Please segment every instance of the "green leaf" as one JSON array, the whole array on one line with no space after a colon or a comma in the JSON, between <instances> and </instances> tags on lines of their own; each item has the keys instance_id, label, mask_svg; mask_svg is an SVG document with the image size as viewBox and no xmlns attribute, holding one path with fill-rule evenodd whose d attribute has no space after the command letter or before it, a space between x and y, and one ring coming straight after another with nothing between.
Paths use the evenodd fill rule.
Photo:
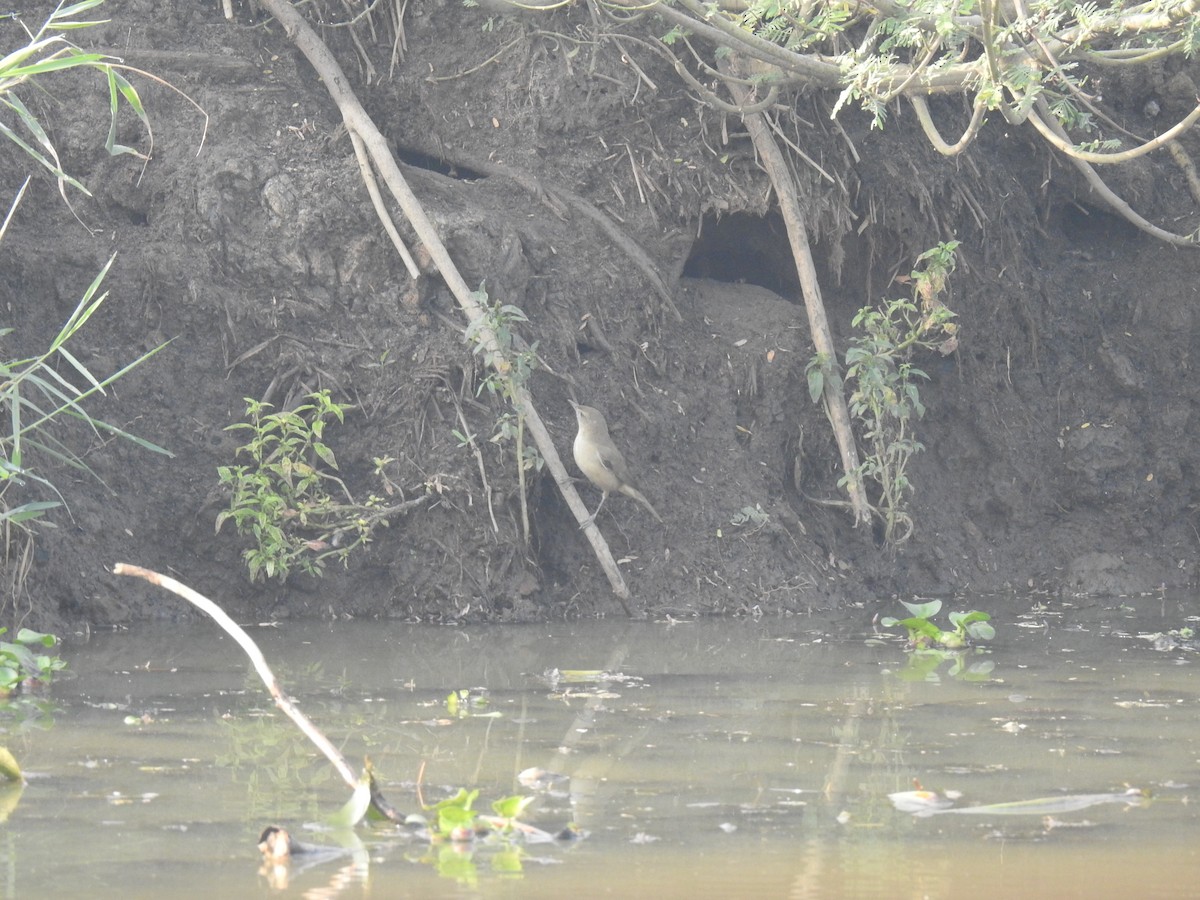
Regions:
<instances>
[{"instance_id":1,"label":"green leaf","mask_svg":"<svg viewBox=\"0 0 1200 900\"><path fill-rule=\"evenodd\" d=\"M0 133L18 146L37 162L49 171L59 182L69 184L78 189L87 196L92 196L85 186L62 170L57 161L53 162L26 142L2 121L0 121Z\"/></svg>"},{"instance_id":2,"label":"green leaf","mask_svg":"<svg viewBox=\"0 0 1200 900\"><path fill-rule=\"evenodd\" d=\"M105 142L105 146L110 155L129 154L145 160L149 158L132 147L116 143L119 115L119 100L124 91L119 82L129 85L127 81L119 76L112 67L105 67L107 76L110 96L110 128ZM147 120L142 112L143 123Z\"/></svg>"},{"instance_id":3,"label":"green leaf","mask_svg":"<svg viewBox=\"0 0 1200 900\"><path fill-rule=\"evenodd\" d=\"M115 252L104 265L85 291L79 303L59 333L51 343L51 349L56 350L78 331L97 310L107 295L103 294L98 299L93 299L108 273L116 258Z\"/></svg>"},{"instance_id":4,"label":"green leaf","mask_svg":"<svg viewBox=\"0 0 1200 900\"><path fill-rule=\"evenodd\" d=\"M43 39L34 41L11 52L0 60L0 77L8 78L13 77L11 73L18 70L23 61L56 44L68 44L65 38L58 36Z\"/></svg>"},{"instance_id":5,"label":"green leaf","mask_svg":"<svg viewBox=\"0 0 1200 900\"><path fill-rule=\"evenodd\" d=\"M34 76L86 66L103 65L105 61L113 58L102 54L81 52L76 48L62 48L50 57L35 63L7 68L0 68L0 73L7 79L25 79ZM15 95L10 95L8 99L15 99ZM65 41L62 37L56 40Z\"/></svg>"},{"instance_id":6,"label":"green leaf","mask_svg":"<svg viewBox=\"0 0 1200 900\"><path fill-rule=\"evenodd\" d=\"M55 646L58 642L57 637L52 634L41 633L25 628L21 628L16 636L15 640L19 643L28 646L34 644L39 644L46 647L50 647Z\"/></svg>"},{"instance_id":7,"label":"green leaf","mask_svg":"<svg viewBox=\"0 0 1200 900\"><path fill-rule=\"evenodd\" d=\"M329 818L330 824L334 826L349 829L355 826L363 819L371 805L371 780L369 772L365 771L360 775L351 797L340 810Z\"/></svg>"},{"instance_id":8,"label":"green leaf","mask_svg":"<svg viewBox=\"0 0 1200 900\"><path fill-rule=\"evenodd\" d=\"M909 632L910 636L922 635L936 641L940 641L943 633L941 629L926 619L922 618L913 618L909 619L901 620L898 624Z\"/></svg>"},{"instance_id":9,"label":"green leaf","mask_svg":"<svg viewBox=\"0 0 1200 900\"><path fill-rule=\"evenodd\" d=\"M38 120L16 94L0 95L5 103L16 112L29 132L48 154L58 161L58 157L53 144ZM17 73L16 77L22 77L37 73L28 70Z\"/></svg>"},{"instance_id":10,"label":"green leaf","mask_svg":"<svg viewBox=\"0 0 1200 900\"><path fill-rule=\"evenodd\" d=\"M497 816L509 820L518 818L536 798L532 796L512 795L492 802L492 809Z\"/></svg>"},{"instance_id":11,"label":"green leaf","mask_svg":"<svg viewBox=\"0 0 1200 900\"><path fill-rule=\"evenodd\" d=\"M68 19L79 13L83 12L101 5L106 0L78 0L80 1L70 6L58 8L51 17L50 22L56 27L63 27L64 23L57 20Z\"/></svg>"},{"instance_id":12,"label":"green leaf","mask_svg":"<svg viewBox=\"0 0 1200 900\"><path fill-rule=\"evenodd\" d=\"M480 793L478 789L468 792L464 788L460 788L456 794L437 803L430 807L424 807L429 810L440 810L453 807L460 807L466 809L470 809Z\"/></svg>"},{"instance_id":13,"label":"green leaf","mask_svg":"<svg viewBox=\"0 0 1200 900\"><path fill-rule=\"evenodd\" d=\"M815 404L819 401L823 393L824 385L824 371L818 366L814 366L809 369L807 374L808 386L811 401Z\"/></svg>"},{"instance_id":14,"label":"green leaf","mask_svg":"<svg viewBox=\"0 0 1200 900\"><path fill-rule=\"evenodd\" d=\"M332 449L322 443L316 443L313 447L314 451L327 465L336 470L338 466Z\"/></svg>"},{"instance_id":15,"label":"green leaf","mask_svg":"<svg viewBox=\"0 0 1200 900\"><path fill-rule=\"evenodd\" d=\"M971 613L961 612L957 612L951 611L948 615L949 622L956 627L967 624L969 616L973 615ZM980 614L986 621L986 614ZM975 622L976 617L969 620Z\"/></svg>"},{"instance_id":16,"label":"green leaf","mask_svg":"<svg viewBox=\"0 0 1200 900\"><path fill-rule=\"evenodd\" d=\"M924 619L930 618L938 613L942 607L942 601L936 599L920 603L912 603L901 601L902 605L906 607L913 616Z\"/></svg>"},{"instance_id":17,"label":"green leaf","mask_svg":"<svg viewBox=\"0 0 1200 900\"><path fill-rule=\"evenodd\" d=\"M0 746L0 776L2 776L10 781L23 782L24 778L20 766L7 747Z\"/></svg>"},{"instance_id":18,"label":"green leaf","mask_svg":"<svg viewBox=\"0 0 1200 900\"><path fill-rule=\"evenodd\" d=\"M55 501L33 501L21 505L0 514L0 521L7 521L18 523L29 521L40 517L48 510L60 507L62 503Z\"/></svg>"},{"instance_id":19,"label":"green leaf","mask_svg":"<svg viewBox=\"0 0 1200 900\"><path fill-rule=\"evenodd\" d=\"M477 813L472 810L456 806L452 806L438 810L438 831L442 834L449 834L456 831L473 829Z\"/></svg>"},{"instance_id":20,"label":"green leaf","mask_svg":"<svg viewBox=\"0 0 1200 900\"><path fill-rule=\"evenodd\" d=\"M995 638L995 629L989 622L972 622L966 626L966 632L972 639L980 641L989 641Z\"/></svg>"}]
</instances>

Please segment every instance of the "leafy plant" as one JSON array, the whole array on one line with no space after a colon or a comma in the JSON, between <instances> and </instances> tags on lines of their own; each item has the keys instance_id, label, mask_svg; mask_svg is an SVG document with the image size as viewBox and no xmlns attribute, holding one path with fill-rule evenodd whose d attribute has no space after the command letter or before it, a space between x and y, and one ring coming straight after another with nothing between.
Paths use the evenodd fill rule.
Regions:
<instances>
[{"instance_id":1,"label":"leafy plant","mask_svg":"<svg viewBox=\"0 0 1200 900\"><path fill-rule=\"evenodd\" d=\"M745 506L731 517L730 524L736 527L748 526L755 532L766 526L770 520L770 515L763 510L759 504Z\"/></svg>"},{"instance_id":2,"label":"leafy plant","mask_svg":"<svg viewBox=\"0 0 1200 900\"><path fill-rule=\"evenodd\" d=\"M8 575L6 588L13 605L23 592L32 552L33 527L54 525L42 516L65 503L56 486L34 470L34 463L46 458L95 475L76 452L51 432L50 425L59 420L75 420L96 434L122 437L150 450L171 456L166 450L91 416L84 403L167 345L162 344L108 377L97 377L66 346L108 297L99 289L115 257L109 259L46 351L29 358L0 360L0 410L7 414L10 430L0 438L0 545ZM135 111L153 147L153 133L138 91L120 71L140 71L121 64L118 58L86 51L67 39L64 33L101 23L81 17L105 0L79 0L68 5L60 2L38 30L31 33L15 12L5 14L3 37L24 33L27 40L0 56L0 133L53 176L68 207L67 184L90 196L86 186L63 170L58 154L44 127L16 90L41 81L44 75L86 67L102 73L109 89L110 126L104 144L111 155L131 154L147 162L150 155L116 142L121 104ZM12 684L33 678L44 680L64 665L59 659L32 653L31 645L53 643L54 637L21 630L15 643L0 645L0 689L11 690ZM28 186L28 177L15 197L0 228L1 242ZM12 328L2 327L0 337L12 333ZM26 497L40 489L41 500ZM180 94L171 84L149 77Z\"/></svg>"},{"instance_id":3,"label":"leafy plant","mask_svg":"<svg viewBox=\"0 0 1200 900\"><path fill-rule=\"evenodd\" d=\"M858 424L865 450L857 473L862 482L876 485L876 512L882 521L884 542L893 548L910 538L914 524L907 507L913 486L906 474L911 457L924 447L914 436L913 422L925 414L917 381L928 379L926 373L912 364L911 357L916 348L935 349L946 355L957 347L957 325L950 320L955 316L941 300L949 274L954 270L957 241L949 241L923 253L909 279L913 287L913 298L888 301L881 307L863 307L851 324L861 330L846 353L846 382L850 390L849 409ZM809 390L814 398L820 397L829 361L817 356L808 365Z\"/></svg>"},{"instance_id":4,"label":"leafy plant","mask_svg":"<svg viewBox=\"0 0 1200 900\"><path fill-rule=\"evenodd\" d=\"M436 814L430 828L431 840L464 842L473 840L480 834L487 831L506 833L511 831L517 826L518 818L532 802L534 798L530 796L514 795L504 797L492 803L493 815L485 816L472 807L480 793L478 789L470 791L460 788L455 795L425 809Z\"/></svg>"},{"instance_id":5,"label":"leafy plant","mask_svg":"<svg viewBox=\"0 0 1200 900\"><path fill-rule=\"evenodd\" d=\"M66 663L60 657L38 652L40 648L54 647L58 640L54 635L41 633L21 628L13 641L0 641L0 696L8 696L26 685L50 682L56 673L66 668ZM7 634L8 628L0 628L0 634Z\"/></svg>"},{"instance_id":6,"label":"leafy plant","mask_svg":"<svg viewBox=\"0 0 1200 900\"><path fill-rule=\"evenodd\" d=\"M487 713L486 711L491 702L486 689L477 688L475 689L458 689L450 693L447 697L445 703L448 712L452 717L463 718L471 716L498 716L500 713Z\"/></svg>"},{"instance_id":7,"label":"leafy plant","mask_svg":"<svg viewBox=\"0 0 1200 900\"><path fill-rule=\"evenodd\" d=\"M968 612L949 612L948 617L952 628L946 631L942 629L929 620L941 611L943 605L941 600L933 600L920 603L910 603L901 601L911 615L903 620L885 616L879 623L886 628L899 626L907 631L909 647L919 650L937 647L952 650L965 648L973 641L989 641L995 637L994 627L990 623L990 614L975 609Z\"/></svg>"},{"instance_id":8,"label":"leafy plant","mask_svg":"<svg viewBox=\"0 0 1200 900\"><path fill-rule=\"evenodd\" d=\"M112 435L128 439L149 450L170 455L161 448L91 416L84 403L163 348L162 344L110 376L96 376L67 346L108 297L99 290L113 262L111 257L84 293L79 304L44 352L28 358L0 360L0 404L11 427L0 439L0 544L13 573L7 587L13 600L22 593L26 567L20 561L27 558L33 524L53 525L41 517L64 503L56 486L34 469L41 460L65 464L94 475L75 451L51 432L50 425L57 420L75 420L99 436ZM60 3L36 32L30 32L14 13L3 35L25 34L26 41L0 57L0 133L54 177L67 206L67 184L87 194L85 186L64 171L55 147L42 124L18 94L18 89L41 80L44 75L82 67L98 70L105 78L109 89L111 123L105 144L110 153L149 157L115 141L121 101L135 112L153 142L149 121L137 91L118 69L126 69L116 58L84 51L65 37L64 33L99 23L81 18L84 13L102 4L104 0L84 0L68 5ZM1 241L29 185L27 178L13 201L0 229ZM0 328L0 336L12 334L13 328Z\"/></svg>"},{"instance_id":9,"label":"leafy plant","mask_svg":"<svg viewBox=\"0 0 1200 900\"><path fill-rule=\"evenodd\" d=\"M270 412L273 405L246 397L248 422L235 423L225 430L249 432L249 441L236 451L251 458L249 464L218 467L219 480L231 490L229 506L216 517L216 530L232 520L239 534L252 536L255 544L243 553L252 581L267 578L283 580L296 568L310 575L320 575L328 559L346 561L353 550L369 542L375 526L384 524L397 507L383 507L380 498L372 495L365 503L356 502L340 478L328 471L339 468L333 451L324 439L326 425L335 419L341 424L349 407L333 401L327 389L308 394L307 402L290 411ZM331 487L341 495L340 500L331 493Z\"/></svg>"},{"instance_id":10,"label":"leafy plant","mask_svg":"<svg viewBox=\"0 0 1200 900\"><path fill-rule=\"evenodd\" d=\"M104 432L129 439L160 454L167 451L91 417L81 404L165 346L161 345L102 381L65 347L103 303L108 294L98 291L112 264L112 256L85 292L79 304L45 352L30 358L0 362L0 404L9 412L10 432L0 440L0 523L22 526L61 504L61 496L52 483L31 471L29 450L89 472L81 458L45 430L50 422L60 417L77 419L98 434ZM63 171L55 148L41 124L15 91L18 87L50 73L82 67L98 69L109 84L112 121L105 146L112 154L137 152L115 142L116 124L121 98L134 110L150 134L150 125L136 90L114 67L115 58L83 51L60 33L98 24L78 16L102 4L105 0L82 0L65 7L61 2L36 33L25 32L29 40L0 59L0 109L15 113L28 139L0 117L0 132L56 178L65 201L67 183L88 194L84 185ZM39 484L59 499L29 501L14 506L3 498L12 485L24 486L31 482ZM29 184L28 178L15 198L0 229L1 241ZM80 388L56 369L59 363L82 380L84 387ZM11 334L13 328L1 328L0 336Z\"/></svg>"},{"instance_id":11,"label":"leafy plant","mask_svg":"<svg viewBox=\"0 0 1200 900\"><path fill-rule=\"evenodd\" d=\"M901 681L914 682L940 682L943 676L952 680L968 682L986 682L992 680L995 663L991 658L977 659L977 655L990 653L985 648L976 647L968 649L951 650L939 648L915 649L906 655L904 666L892 673ZM948 663L944 674L939 670Z\"/></svg>"},{"instance_id":12,"label":"leafy plant","mask_svg":"<svg viewBox=\"0 0 1200 900\"><path fill-rule=\"evenodd\" d=\"M526 472L531 469L539 472L544 461L535 447L525 446L525 421L519 397L537 366L537 342L525 347L516 335L516 326L529 320L523 311L515 305L488 302L488 295L482 286L472 295L486 314L468 324L463 337L473 344L473 353L483 357L488 373L481 383L477 393L487 390L491 395L500 397L512 408L498 416L491 442L499 445L513 440L517 462L524 539L528 542L530 533L526 486ZM462 444L471 443L470 437L455 430L455 435Z\"/></svg>"},{"instance_id":13,"label":"leafy plant","mask_svg":"<svg viewBox=\"0 0 1200 900\"><path fill-rule=\"evenodd\" d=\"M474 802L478 797L480 790L476 789L469 792L461 787L455 795L427 808L436 814L430 829L435 840L469 841L474 839L476 831L476 820L479 814L473 807Z\"/></svg>"},{"instance_id":14,"label":"leafy plant","mask_svg":"<svg viewBox=\"0 0 1200 900\"><path fill-rule=\"evenodd\" d=\"M15 91L21 85L46 74L81 68L94 69L104 76L108 88L110 101L110 126L104 145L111 155L129 154L148 161L150 155L116 142L121 100L138 116L153 146L153 134L148 116L136 89L120 70L131 70L115 57L83 50L61 33L101 24L101 20L83 20L81 15L103 4L106 0L80 0L68 6L60 2L36 33L25 30L28 42L0 58L0 109L14 113L24 130L24 135L0 118L0 132L56 178L63 200L70 206L65 189L69 185L90 196L85 186L63 170L57 151L40 122ZM14 16L15 22L25 28L24 23Z\"/></svg>"},{"instance_id":15,"label":"leafy plant","mask_svg":"<svg viewBox=\"0 0 1200 900\"><path fill-rule=\"evenodd\" d=\"M51 482L33 470L31 460L39 456L94 474L74 451L48 431L47 425L60 418L81 423L98 435L109 434L129 440L144 448L170 456L169 451L93 417L85 410L83 403L162 349L166 344L158 346L112 375L99 379L65 346L78 333L107 298L107 292L97 293L115 257L110 259L86 290L76 308L45 351L33 357L0 362L0 403L11 425L9 432L0 437L0 522L23 527L49 510L62 505L61 494ZM12 487L25 487L30 483L39 484L58 499L32 500L13 505L6 497ZM78 386L57 370L55 363L64 363L67 371L75 374L85 387ZM2 328L0 336L12 333L13 328Z\"/></svg>"}]
</instances>

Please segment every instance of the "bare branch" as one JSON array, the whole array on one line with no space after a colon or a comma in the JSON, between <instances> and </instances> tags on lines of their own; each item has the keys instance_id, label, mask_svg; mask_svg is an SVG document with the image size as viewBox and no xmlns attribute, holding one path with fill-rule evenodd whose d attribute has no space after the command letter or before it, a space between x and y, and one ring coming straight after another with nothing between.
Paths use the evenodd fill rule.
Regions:
<instances>
[{"instance_id":1,"label":"bare branch","mask_svg":"<svg viewBox=\"0 0 1200 900\"><path fill-rule=\"evenodd\" d=\"M932 119L925 98L914 94L908 98L914 109L924 132L936 150L946 156L953 156L963 151L975 138L983 121L986 106L980 97L976 97L971 119L961 138L955 144L951 145L945 142Z\"/></svg>"},{"instance_id":2,"label":"bare branch","mask_svg":"<svg viewBox=\"0 0 1200 900\"><path fill-rule=\"evenodd\" d=\"M1155 138L1129 150L1112 153L1099 153L1082 150L1072 144L1061 127L1055 128L1057 123L1044 100L1039 98L1035 103L1036 110L1031 110L1028 116L1029 120L1045 139L1065 154L1071 157L1088 163L1105 164L1116 164L1130 161L1164 146L1192 127L1200 117L1200 105L1172 128Z\"/></svg>"}]
</instances>

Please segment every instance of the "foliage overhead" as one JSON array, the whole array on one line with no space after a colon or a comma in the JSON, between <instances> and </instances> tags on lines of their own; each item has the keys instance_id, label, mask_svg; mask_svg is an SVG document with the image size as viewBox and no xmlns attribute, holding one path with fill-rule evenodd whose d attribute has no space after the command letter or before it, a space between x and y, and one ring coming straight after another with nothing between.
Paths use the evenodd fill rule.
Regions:
<instances>
[{"instance_id":1,"label":"foliage overhead","mask_svg":"<svg viewBox=\"0 0 1200 900\"><path fill-rule=\"evenodd\" d=\"M943 155L957 155L974 142L989 113L999 113L1010 126L1027 124L1068 159L1116 212L1160 240L1197 247L1198 233L1177 236L1144 220L1100 178L1093 166L1122 163L1168 145L1178 160L1181 149L1173 141L1200 120L1200 103L1182 119L1154 137L1134 134L1103 109L1099 83L1106 74L1157 63L1172 55L1192 59L1200 45L1200 0L1155 0L1134 4L1056 0L877 0L851 3L844 0L724 0L718 3L678 0L672 4L654 4L655 12L672 24L660 42L674 58L676 72L715 107L737 111L700 80L725 77L701 59L691 42L696 38L715 46L717 57L732 52L747 61L750 82L759 88L754 109L771 108L784 92L808 88L838 92L831 115L852 104L863 108L881 128L897 102L910 103L928 140ZM971 112L953 125L936 123L927 98L933 95L961 95L967 99ZM947 141L942 130L952 127L961 136ZM618 0L613 6L633 7L633 0Z\"/></svg>"}]
</instances>

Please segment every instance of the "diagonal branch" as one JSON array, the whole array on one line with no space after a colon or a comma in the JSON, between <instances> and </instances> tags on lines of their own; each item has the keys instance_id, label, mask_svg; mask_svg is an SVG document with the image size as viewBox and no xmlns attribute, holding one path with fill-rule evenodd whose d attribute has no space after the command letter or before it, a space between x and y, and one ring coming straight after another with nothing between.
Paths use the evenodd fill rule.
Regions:
<instances>
[{"instance_id":1,"label":"diagonal branch","mask_svg":"<svg viewBox=\"0 0 1200 900\"><path fill-rule=\"evenodd\" d=\"M113 570L114 574L141 578L188 601L212 618L239 646L247 656L280 710L286 714L328 759L352 791L358 787L359 779L344 757L322 732L309 720L283 692L259 647L253 640L218 604L176 580L152 570L130 564L118 563ZM373 786L372 801L378 811L393 821L401 821L400 817Z\"/></svg>"},{"instance_id":2,"label":"diagonal branch","mask_svg":"<svg viewBox=\"0 0 1200 900\"><path fill-rule=\"evenodd\" d=\"M824 397L839 450L856 525L870 522L870 508L862 487L859 458L841 377L836 364L836 350L821 296L807 231L789 168L761 112L744 115L744 121L776 193L802 288L812 339L817 352L830 360L831 364L824 380ZM751 107L750 91L741 84L730 79L727 85L737 105L743 108ZM722 71L737 76L744 74L740 69L741 60L735 53L720 62Z\"/></svg>"},{"instance_id":3,"label":"diagonal branch","mask_svg":"<svg viewBox=\"0 0 1200 900\"><path fill-rule=\"evenodd\" d=\"M286 0L259 0L261 6L282 24L288 36L305 56L323 82L340 111L348 131L358 136L393 197L410 222L469 321L476 324L477 332L502 377L509 376L513 364L500 352L496 334L485 324L485 314L451 258L436 229L404 178L385 138L361 104L332 53L299 12ZM516 384L512 402L525 422L561 493L579 522L585 522L589 515L562 463L549 433L524 385ZM629 591L605 540L596 528L584 530L619 602L629 615Z\"/></svg>"}]
</instances>

